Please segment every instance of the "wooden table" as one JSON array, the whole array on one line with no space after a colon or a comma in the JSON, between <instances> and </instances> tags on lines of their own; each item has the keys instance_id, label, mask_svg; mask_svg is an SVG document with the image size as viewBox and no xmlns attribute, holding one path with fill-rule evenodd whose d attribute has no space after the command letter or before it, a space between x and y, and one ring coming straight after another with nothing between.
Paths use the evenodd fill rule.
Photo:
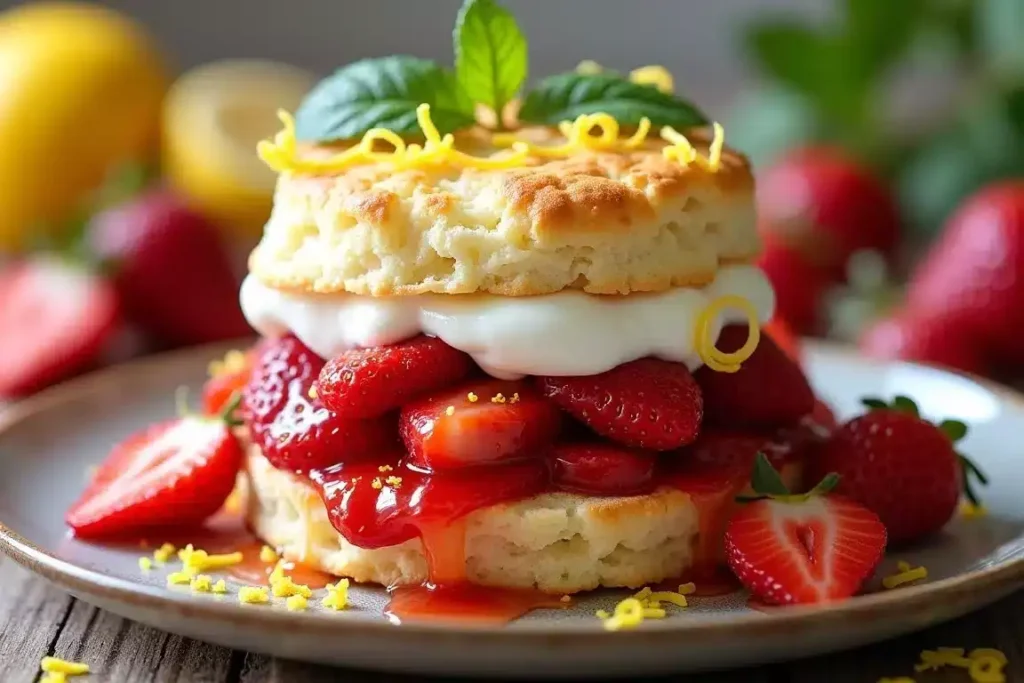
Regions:
<instances>
[{"instance_id":1,"label":"wooden table","mask_svg":"<svg viewBox=\"0 0 1024 683\"><path fill-rule=\"evenodd\" d=\"M328 681L390 683L413 683L438 679L370 673L316 666L223 648L164 633L120 618L76 600L0 555L0 683L27 683L36 679L40 659L48 654L91 664L95 675L71 681L149 683L315 683ZM675 676L649 680L682 683L705 681L726 683L875 683L879 678L912 675L919 650L943 646L999 648L1008 655L1007 682L1024 683L1024 591L980 613L902 639L846 653L711 676ZM917 683L969 683L969 677L960 669L915 675Z\"/></svg>"}]
</instances>

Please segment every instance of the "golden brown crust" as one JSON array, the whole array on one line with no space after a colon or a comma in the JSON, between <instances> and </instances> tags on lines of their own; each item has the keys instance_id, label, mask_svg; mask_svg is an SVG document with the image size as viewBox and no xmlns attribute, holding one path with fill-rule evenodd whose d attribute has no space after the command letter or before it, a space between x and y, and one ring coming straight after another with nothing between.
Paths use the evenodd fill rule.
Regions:
<instances>
[{"instance_id":1,"label":"golden brown crust","mask_svg":"<svg viewBox=\"0 0 1024 683\"><path fill-rule=\"evenodd\" d=\"M281 175L273 212L262 241L250 258L250 269L268 286L312 292L347 292L380 296L428 293L469 293L480 291L512 296L543 294L571 287L606 295L709 283L722 262L750 261L760 249L753 221L753 180L747 159L727 149L717 172L663 158L663 142L652 137L641 149L622 153L588 152L557 160L531 158L521 166L506 170L463 169L444 165L397 171L381 164L357 166L331 176ZM460 135L460 147L476 153L487 151L477 135ZM529 129L522 134L539 143L553 144L555 135L547 129ZM707 135L698 131L690 136L698 150L707 147ZM330 150L313 149L309 154L327 154Z\"/></svg>"}]
</instances>

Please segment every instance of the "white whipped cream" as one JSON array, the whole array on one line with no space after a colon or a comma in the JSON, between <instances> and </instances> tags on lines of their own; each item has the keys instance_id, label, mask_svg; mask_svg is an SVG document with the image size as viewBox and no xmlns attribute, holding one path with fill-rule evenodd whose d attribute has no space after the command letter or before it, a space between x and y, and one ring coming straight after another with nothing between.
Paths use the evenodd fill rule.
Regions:
<instances>
[{"instance_id":1,"label":"white whipped cream","mask_svg":"<svg viewBox=\"0 0 1024 683\"><path fill-rule=\"evenodd\" d=\"M772 317L775 301L771 284L758 268L744 265L723 267L713 282L702 288L680 287L661 292L617 296L593 295L567 290L543 296L507 297L486 294L373 297L345 294L291 294L267 287L250 274L241 285L241 307L250 324L265 337L291 332L320 357L330 358L350 348L391 344L425 332L470 355L485 372L498 378L513 379L525 375L595 375L626 362L648 356L684 363L692 370L703 364L695 348L695 327L701 311L715 298L732 294L750 300L762 324ZM744 313L728 308L715 318L712 329L715 339L724 323L746 321Z\"/></svg>"}]
</instances>

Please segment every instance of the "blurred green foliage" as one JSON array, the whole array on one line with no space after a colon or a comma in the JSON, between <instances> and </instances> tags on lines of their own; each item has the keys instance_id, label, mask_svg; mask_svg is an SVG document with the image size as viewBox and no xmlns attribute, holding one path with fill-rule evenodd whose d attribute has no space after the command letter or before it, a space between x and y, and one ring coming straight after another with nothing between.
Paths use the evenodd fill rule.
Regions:
<instances>
[{"instance_id":1,"label":"blurred green foliage","mask_svg":"<svg viewBox=\"0 0 1024 683\"><path fill-rule=\"evenodd\" d=\"M844 147L890 180L899 197L909 226L928 236L936 232L949 212L970 192L995 179L1024 175L1024 0L838 0L837 20L821 28L793 19L766 16L749 25L743 37L745 51L764 76L765 85L741 98L728 130L734 144L751 155L756 165L768 163L788 147L826 142ZM948 73L956 88L949 110L928 117L925 125L895 131L885 115L896 71L907 63L926 64Z\"/></svg>"}]
</instances>

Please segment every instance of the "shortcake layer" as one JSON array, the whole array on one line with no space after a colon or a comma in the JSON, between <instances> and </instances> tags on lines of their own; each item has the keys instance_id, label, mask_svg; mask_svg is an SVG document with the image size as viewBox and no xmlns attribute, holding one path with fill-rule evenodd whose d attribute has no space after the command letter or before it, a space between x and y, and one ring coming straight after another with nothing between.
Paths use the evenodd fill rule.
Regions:
<instances>
[{"instance_id":1,"label":"shortcake layer","mask_svg":"<svg viewBox=\"0 0 1024 683\"><path fill-rule=\"evenodd\" d=\"M293 333L314 352L328 360L351 348L392 344L423 333L438 337L450 346L468 353L490 375L508 379L526 375L594 375L647 355L684 363L693 370L702 362L696 347L696 332L701 315L716 298L734 295L750 302L759 323L768 322L774 310L774 293L764 274L754 266L740 265L721 268L713 281L703 288L673 288L662 292L603 297L570 290L536 297L504 297L486 294L371 297L343 293L327 294L293 293L272 289L250 274L241 288L241 307L251 325L265 337ZM723 323L748 321L744 311L727 306L713 315L708 328L711 340L716 340Z\"/></svg>"},{"instance_id":2,"label":"shortcake layer","mask_svg":"<svg viewBox=\"0 0 1024 683\"><path fill-rule=\"evenodd\" d=\"M603 587L636 587L682 576L694 564L700 514L690 495L665 486L648 495L624 497L590 497L565 493L547 493L517 502L482 508L466 516L465 567L467 581L499 587L535 587L550 593L571 593ZM312 486L290 473L273 468L256 446L250 446L247 462L248 496L247 523L263 541L281 550L284 557L339 576L385 585L420 584L430 578L421 540L417 539L378 549L362 549L350 543L331 526L326 506ZM801 472L799 464L783 466L781 474L789 487L798 488Z\"/></svg>"},{"instance_id":3,"label":"shortcake layer","mask_svg":"<svg viewBox=\"0 0 1024 683\"><path fill-rule=\"evenodd\" d=\"M386 163L357 165L333 175L280 174L274 207L261 242L250 258L250 271L267 286L309 293L343 292L379 296L433 293L460 294L483 292L508 296L528 296L573 289L598 294L662 291L674 286L700 286L711 282L722 264L749 262L760 250L754 220L752 174L746 158L726 149L716 170L663 158L665 142L652 135L641 147L627 152L585 151L566 159L530 158L520 167L496 170L453 167L443 164L397 171ZM534 128L516 132L522 138L547 145L565 142L558 130ZM493 150L478 131L458 135L458 148L477 153ZM708 154L708 131L686 132L701 154ZM306 155L329 154L338 150L315 148Z\"/></svg>"}]
</instances>

